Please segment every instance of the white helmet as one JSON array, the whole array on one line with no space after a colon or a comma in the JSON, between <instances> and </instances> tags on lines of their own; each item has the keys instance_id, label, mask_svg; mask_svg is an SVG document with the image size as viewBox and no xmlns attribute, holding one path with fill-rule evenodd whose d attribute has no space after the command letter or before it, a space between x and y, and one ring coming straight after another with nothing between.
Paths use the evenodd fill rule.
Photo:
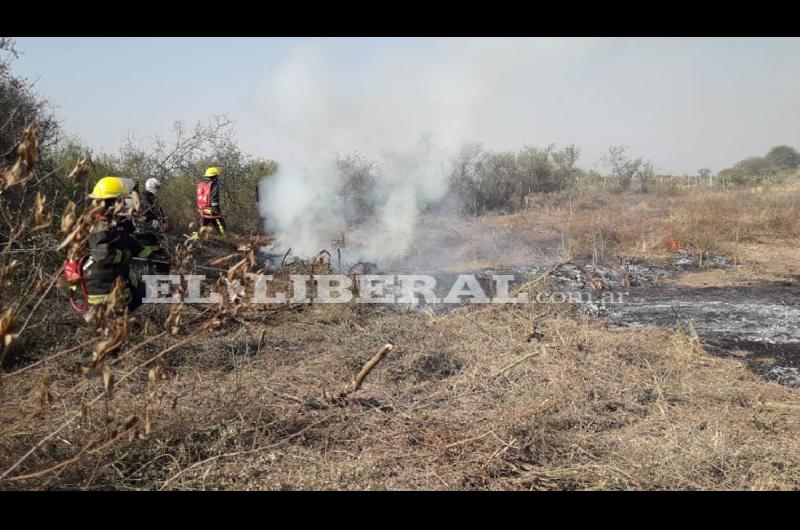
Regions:
<instances>
[{"instance_id":1,"label":"white helmet","mask_svg":"<svg viewBox=\"0 0 800 530\"><path fill-rule=\"evenodd\" d=\"M157 193L161 185L160 181L155 178L151 178L146 181L145 186L146 191L154 194Z\"/></svg>"}]
</instances>

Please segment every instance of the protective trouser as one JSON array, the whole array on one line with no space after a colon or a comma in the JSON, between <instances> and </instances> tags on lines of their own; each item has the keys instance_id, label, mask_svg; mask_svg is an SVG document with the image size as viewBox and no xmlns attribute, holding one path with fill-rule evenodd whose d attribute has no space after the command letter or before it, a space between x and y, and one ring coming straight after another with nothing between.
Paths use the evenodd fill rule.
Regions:
<instances>
[{"instance_id":1,"label":"protective trouser","mask_svg":"<svg viewBox=\"0 0 800 530\"><path fill-rule=\"evenodd\" d=\"M124 298L127 302L128 308L131 312L141 306L143 299L146 295L146 287L144 283L132 273L130 273L126 287L123 293ZM104 294L88 294L88 301L90 305L94 305L104 303L108 300L110 293Z\"/></svg>"},{"instance_id":2,"label":"protective trouser","mask_svg":"<svg viewBox=\"0 0 800 530\"><path fill-rule=\"evenodd\" d=\"M203 217L202 220L202 226L210 226L221 235L225 234L226 230L226 226L224 218L219 217L217 218L207 218Z\"/></svg>"}]
</instances>

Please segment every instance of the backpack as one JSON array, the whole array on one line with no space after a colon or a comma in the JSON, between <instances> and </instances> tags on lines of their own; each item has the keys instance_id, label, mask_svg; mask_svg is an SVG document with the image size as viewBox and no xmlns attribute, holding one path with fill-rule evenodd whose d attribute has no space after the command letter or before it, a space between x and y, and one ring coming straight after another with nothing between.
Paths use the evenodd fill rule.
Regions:
<instances>
[{"instance_id":1,"label":"backpack","mask_svg":"<svg viewBox=\"0 0 800 530\"><path fill-rule=\"evenodd\" d=\"M206 180L197 184L197 209L202 212L204 210L211 208L211 191L212 183L210 180Z\"/></svg>"},{"instance_id":2,"label":"backpack","mask_svg":"<svg viewBox=\"0 0 800 530\"><path fill-rule=\"evenodd\" d=\"M81 314L87 312L89 307L89 296L87 287L84 276L84 272L91 264L90 258L84 257L82 258L72 258L67 260L64 264L64 269L63 273L67 283L67 294L70 305L74 311Z\"/></svg>"}]
</instances>

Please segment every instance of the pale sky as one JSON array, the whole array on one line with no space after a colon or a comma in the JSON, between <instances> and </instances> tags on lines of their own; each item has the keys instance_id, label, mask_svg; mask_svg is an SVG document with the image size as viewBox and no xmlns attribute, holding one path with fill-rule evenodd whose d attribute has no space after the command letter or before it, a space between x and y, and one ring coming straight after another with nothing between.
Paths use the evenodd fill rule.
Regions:
<instances>
[{"instance_id":1,"label":"pale sky","mask_svg":"<svg viewBox=\"0 0 800 530\"><path fill-rule=\"evenodd\" d=\"M36 89L54 103L68 133L75 134L95 149L115 151L129 130L141 136L156 132L165 135L174 119L192 123L224 112L236 121L237 138L245 152L277 160L310 156L309 151L390 150L429 132L446 143L477 141L496 149L516 149L524 145L575 144L582 149L580 166L594 168L610 144L628 145L631 153L652 160L659 171L678 174L706 167L718 171L745 157L764 154L772 146L785 143L800 149L800 38L470 38L46 38L18 37L17 48L24 53L11 68L35 83Z\"/></svg>"}]
</instances>

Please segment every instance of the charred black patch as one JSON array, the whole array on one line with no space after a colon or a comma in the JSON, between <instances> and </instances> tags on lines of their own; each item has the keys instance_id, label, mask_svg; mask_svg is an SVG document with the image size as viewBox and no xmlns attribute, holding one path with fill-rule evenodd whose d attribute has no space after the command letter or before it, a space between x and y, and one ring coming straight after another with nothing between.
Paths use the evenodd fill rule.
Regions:
<instances>
[{"instance_id":1,"label":"charred black patch","mask_svg":"<svg viewBox=\"0 0 800 530\"><path fill-rule=\"evenodd\" d=\"M428 380L443 380L456 374L463 368L463 363L455 357L446 353L436 353L434 354L424 354L414 361L411 368L412 376L417 382Z\"/></svg>"}]
</instances>

